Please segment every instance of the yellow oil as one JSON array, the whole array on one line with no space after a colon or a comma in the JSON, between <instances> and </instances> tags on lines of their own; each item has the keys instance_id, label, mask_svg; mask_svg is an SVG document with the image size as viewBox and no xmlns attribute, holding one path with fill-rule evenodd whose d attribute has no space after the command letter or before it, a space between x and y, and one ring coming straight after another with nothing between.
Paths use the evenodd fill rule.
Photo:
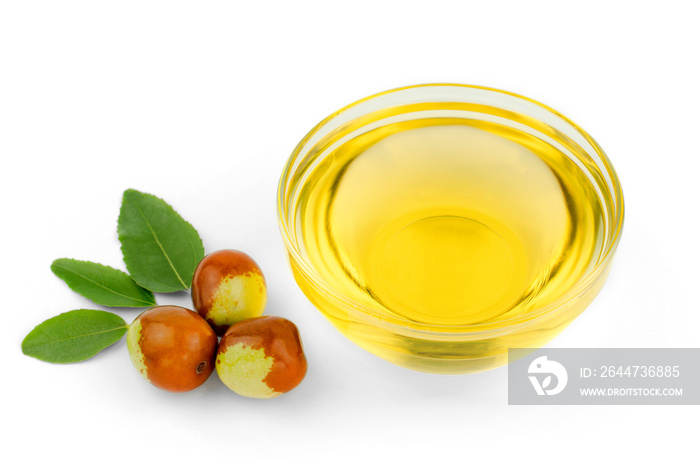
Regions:
<instances>
[{"instance_id":1,"label":"yellow oil","mask_svg":"<svg viewBox=\"0 0 700 463\"><path fill-rule=\"evenodd\" d=\"M435 117L393 123L338 143L319 164L310 169L299 196L296 233L309 260L324 281L355 303L375 312L405 319L407 323L439 325L442 330L514 319L556 300L594 264L600 251L603 229L601 203L583 163L573 161L555 146L527 133L495 123L467 119Z\"/></svg>"}]
</instances>

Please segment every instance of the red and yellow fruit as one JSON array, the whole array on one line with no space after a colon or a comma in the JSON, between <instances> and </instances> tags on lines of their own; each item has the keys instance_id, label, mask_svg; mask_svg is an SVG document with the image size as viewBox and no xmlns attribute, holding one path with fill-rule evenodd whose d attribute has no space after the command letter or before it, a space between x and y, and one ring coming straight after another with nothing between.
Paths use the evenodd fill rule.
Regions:
<instances>
[{"instance_id":1,"label":"red and yellow fruit","mask_svg":"<svg viewBox=\"0 0 700 463\"><path fill-rule=\"evenodd\" d=\"M204 383L213 371L217 348L217 335L204 319L193 311L178 306L159 306L147 310L137 317L127 330L127 346L133 364L145 379L159 388L173 392L182 392L192 390Z\"/></svg>"},{"instance_id":2,"label":"red and yellow fruit","mask_svg":"<svg viewBox=\"0 0 700 463\"><path fill-rule=\"evenodd\" d=\"M214 329L219 336L223 335L232 324L245 319L260 316L263 312L267 299L266 283L263 274L256 262L249 256L243 252L232 250L221 250L208 255L200 262L195 271L192 283L192 298L193 304L198 313L204 317Z\"/></svg>"},{"instance_id":3,"label":"red and yellow fruit","mask_svg":"<svg viewBox=\"0 0 700 463\"><path fill-rule=\"evenodd\" d=\"M287 319L273 316L264 316L241 321L232 325L221 339L216 359L216 370L222 382L233 391L244 396L258 398L270 398L278 396L295 388L303 379L307 370L307 364L297 327Z\"/></svg>"}]
</instances>

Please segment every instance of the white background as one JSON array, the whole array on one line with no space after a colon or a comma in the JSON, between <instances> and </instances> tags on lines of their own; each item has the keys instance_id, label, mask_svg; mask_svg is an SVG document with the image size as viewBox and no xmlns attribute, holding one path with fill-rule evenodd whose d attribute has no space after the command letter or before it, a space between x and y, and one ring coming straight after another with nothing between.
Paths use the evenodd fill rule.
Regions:
<instances>
[{"instance_id":1,"label":"white background","mask_svg":"<svg viewBox=\"0 0 700 463\"><path fill-rule=\"evenodd\" d=\"M68 457L76 461L158 461L170 454L178 461L293 461L323 456L332 460L452 459L456 461L548 461L552 458L586 461L637 460L689 461L696 455L697 406L508 406L506 368L467 376L437 376L407 371L371 356L347 341L313 308L293 282L276 222L276 185L284 163L298 141L322 118L359 98L391 88L426 82L460 82L501 88L539 100L575 120L603 146L619 173L626 198L627 214L623 237L610 279L599 297L549 347L699 347L697 212L699 94L697 6L695 2L478 2L408 1L168 2L6 1L0 3L0 129L2 225L2 416L1 453L24 452L14 461ZM124 269L115 229L121 195L129 187L162 196L199 230L207 251L236 247L254 256L264 270L270 291L267 313L288 317L300 327L310 366L306 379L294 392L266 402L233 395L214 374L203 387L186 394L170 394L149 386L132 368L123 340L82 364L52 365L21 355L21 339L40 321L70 309L98 307L71 291L48 268L59 256L92 260ZM158 302L191 306L187 294L158 296ZM129 323L140 309L113 309Z\"/></svg>"}]
</instances>

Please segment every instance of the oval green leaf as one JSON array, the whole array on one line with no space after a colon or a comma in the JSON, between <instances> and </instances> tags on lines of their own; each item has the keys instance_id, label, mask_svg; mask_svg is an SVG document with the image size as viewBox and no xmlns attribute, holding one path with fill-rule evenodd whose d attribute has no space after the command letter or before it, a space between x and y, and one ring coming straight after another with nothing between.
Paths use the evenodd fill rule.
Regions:
<instances>
[{"instance_id":1,"label":"oval green leaf","mask_svg":"<svg viewBox=\"0 0 700 463\"><path fill-rule=\"evenodd\" d=\"M198 232L164 201L152 195L129 189L124 192L118 223L118 233L125 264L133 280L140 286L155 292L171 292L185 290L190 287L195 268L204 256L204 248Z\"/></svg>"},{"instance_id":2,"label":"oval green leaf","mask_svg":"<svg viewBox=\"0 0 700 463\"><path fill-rule=\"evenodd\" d=\"M156 302L152 292L137 285L129 275L111 267L96 263L63 258L55 260L50 267L53 273L64 281L74 291L98 304L110 307L146 307L153 306Z\"/></svg>"},{"instance_id":3,"label":"oval green leaf","mask_svg":"<svg viewBox=\"0 0 700 463\"><path fill-rule=\"evenodd\" d=\"M34 328L25 338L22 343L22 350L24 354L45 361L53 363L72 363L88 359L119 340L127 330L128 326L123 319L116 315L105 311L80 309L64 313L43 322Z\"/></svg>"}]
</instances>

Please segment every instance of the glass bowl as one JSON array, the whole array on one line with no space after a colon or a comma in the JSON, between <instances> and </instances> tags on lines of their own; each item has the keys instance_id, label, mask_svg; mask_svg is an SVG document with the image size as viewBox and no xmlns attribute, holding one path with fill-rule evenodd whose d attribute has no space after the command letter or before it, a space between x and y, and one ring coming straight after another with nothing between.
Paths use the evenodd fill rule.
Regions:
<instances>
[{"instance_id":1,"label":"glass bowl","mask_svg":"<svg viewBox=\"0 0 700 463\"><path fill-rule=\"evenodd\" d=\"M300 141L283 170L278 189L278 220L294 277L304 294L341 333L363 348L395 364L420 371L453 374L481 371L506 364L508 348L538 348L552 339L589 305L605 282L622 232L624 209L620 182L606 154L586 132L557 112L531 99L497 89L455 84L428 84L390 90L358 101L325 118Z\"/></svg>"}]
</instances>

